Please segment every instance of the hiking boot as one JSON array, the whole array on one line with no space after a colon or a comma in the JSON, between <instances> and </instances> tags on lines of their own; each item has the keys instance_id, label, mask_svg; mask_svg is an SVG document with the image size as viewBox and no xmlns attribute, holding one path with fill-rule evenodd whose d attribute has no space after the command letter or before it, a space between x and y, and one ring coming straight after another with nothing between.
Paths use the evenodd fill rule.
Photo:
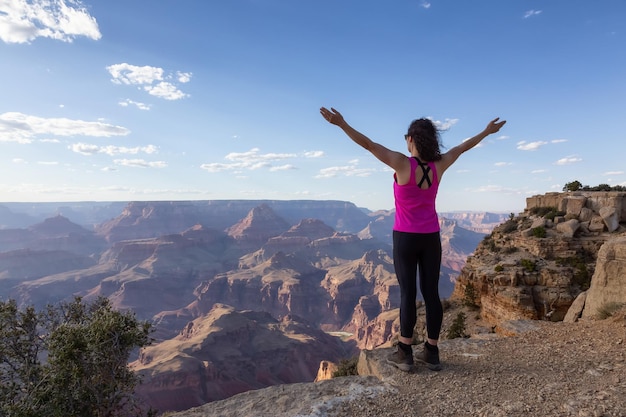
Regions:
<instances>
[{"instance_id":1,"label":"hiking boot","mask_svg":"<svg viewBox=\"0 0 626 417\"><path fill-rule=\"evenodd\" d=\"M409 347L409 352L405 352L399 344L396 351L388 357L386 361L390 364L405 372L409 372L413 367L414 362L413 357L412 349L410 345L404 345Z\"/></svg>"},{"instance_id":2,"label":"hiking boot","mask_svg":"<svg viewBox=\"0 0 626 417\"><path fill-rule=\"evenodd\" d=\"M424 363L431 370L435 371L439 371L442 369L441 364L439 358L439 352L437 346L433 346L425 342L422 352L418 353L416 356L417 360Z\"/></svg>"}]
</instances>

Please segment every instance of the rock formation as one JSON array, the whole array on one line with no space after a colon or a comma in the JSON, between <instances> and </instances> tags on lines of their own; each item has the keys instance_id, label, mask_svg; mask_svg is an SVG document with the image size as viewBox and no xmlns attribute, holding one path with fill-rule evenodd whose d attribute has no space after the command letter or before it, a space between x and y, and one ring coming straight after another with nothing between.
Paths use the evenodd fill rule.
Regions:
<instances>
[{"instance_id":1,"label":"rock formation","mask_svg":"<svg viewBox=\"0 0 626 417\"><path fill-rule=\"evenodd\" d=\"M295 316L286 316L281 320L277 320L267 313L250 311L238 311L227 305L215 304L209 312L188 323L178 336L142 350L139 359L130 366L141 374L144 380L137 392L153 406L162 410L181 410L213 401L226 398L238 393L279 384L313 381L317 374L319 364L324 360L335 362L354 354L354 345L316 329Z\"/></svg>"},{"instance_id":2,"label":"rock formation","mask_svg":"<svg viewBox=\"0 0 626 417\"><path fill-rule=\"evenodd\" d=\"M511 219L495 229L492 234L483 240L473 255L469 257L456 285L453 298L461 300L472 294L473 301L480 306L482 318L494 324L507 320L522 319L563 320L575 299L592 284L595 290L598 286L615 288L617 283L608 284L606 276L615 276L616 268L621 268L623 256L619 248L621 240L612 241L626 229L619 224L626 222L626 192L589 192L585 193L552 193L527 199L527 209L519 216ZM610 296L606 294L616 291L607 289L600 291L606 295L589 300L588 294L585 310L598 309L598 303L626 300L620 290Z\"/></svg>"},{"instance_id":3,"label":"rock formation","mask_svg":"<svg viewBox=\"0 0 626 417\"><path fill-rule=\"evenodd\" d=\"M592 317L596 317L601 314L603 309L611 308L618 305L626 305L626 235L606 241L600 249L598 256L597 266L589 288L584 299L584 308L582 311L582 317L587 318Z\"/></svg>"}]
</instances>

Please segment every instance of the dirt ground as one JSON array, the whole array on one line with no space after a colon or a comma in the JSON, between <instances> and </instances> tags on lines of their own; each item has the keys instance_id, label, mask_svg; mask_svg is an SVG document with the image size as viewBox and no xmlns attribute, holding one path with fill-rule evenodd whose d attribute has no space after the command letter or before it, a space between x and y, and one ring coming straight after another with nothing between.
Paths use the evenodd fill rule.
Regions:
<instances>
[{"instance_id":1,"label":"dirt ground","mask_svg":"<svg viewBox=\"0 0 626 417\"><path fill-rule=\"evenodd\" d=\"M419 364L413 372L405 373L393 368L386 379L398 388L397 392L387 392L368 399L342 403L328 414L336 417L351 416L481 416L488 417L543 416L626 416L626 311L621 311L604 320L571 323L538 321L526 322L527 328L510 337L488 337L451 339L442 342L439 349L444 370L436 373Z\"/></svg>"}]
</instances>

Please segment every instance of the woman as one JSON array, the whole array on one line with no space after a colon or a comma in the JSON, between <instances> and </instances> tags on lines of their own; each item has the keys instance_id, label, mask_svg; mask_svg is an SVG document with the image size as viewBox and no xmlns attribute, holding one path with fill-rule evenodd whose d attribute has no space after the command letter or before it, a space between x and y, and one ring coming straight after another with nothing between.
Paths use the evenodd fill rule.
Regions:
<instances>
[{"instance_id":1,"label":"woman","mask_svg":"<svg viewBox=\"0 0 626 417\"><path fill-rule=\"evenodd\" d=\"M437 192L442 176L461 154L474 147L489 135L498 132L507 121L492 120L482 132L444 153L440 152L439 133L431 120L422 118L412 121L405 137L409 157L402 153L391 150L373 141L350 126L338 110L321 107L320 113L330 123L339 127L356 143L370 152L382 162L394 170L395 219L393 229L393 252L394 266L401 292L400 315L400 334L397 349L387 361L404 371L410 371L414 362L412 348L413 330L417 319L416 304L417 287L416 278L419 269L419 283L426 309L427 337L423 351L416 357L432 370L441 370L437 346L443 318L443 310L438 291L438 285L441 261L441 251L440 228L435 205Z\"/></svg>"}]
</instances>

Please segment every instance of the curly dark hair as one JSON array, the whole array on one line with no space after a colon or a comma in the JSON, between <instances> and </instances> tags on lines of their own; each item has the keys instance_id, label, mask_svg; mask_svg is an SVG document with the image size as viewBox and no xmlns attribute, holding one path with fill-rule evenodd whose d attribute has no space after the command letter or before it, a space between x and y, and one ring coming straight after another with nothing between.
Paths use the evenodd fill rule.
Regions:
<instances>
[{"instance_id":1,"label":"curly dark hair","mask_svg":"<svg viewBox=\"0 0 626 417\"><path fill-rule=\"evenodd\" d=\"M407 135L412 137L419 155L423 160L431 162L441 160L441 144L439 131L431 120L426 118L421 118L412 121L408 129Z\"/></svg>"}]
</instances>

